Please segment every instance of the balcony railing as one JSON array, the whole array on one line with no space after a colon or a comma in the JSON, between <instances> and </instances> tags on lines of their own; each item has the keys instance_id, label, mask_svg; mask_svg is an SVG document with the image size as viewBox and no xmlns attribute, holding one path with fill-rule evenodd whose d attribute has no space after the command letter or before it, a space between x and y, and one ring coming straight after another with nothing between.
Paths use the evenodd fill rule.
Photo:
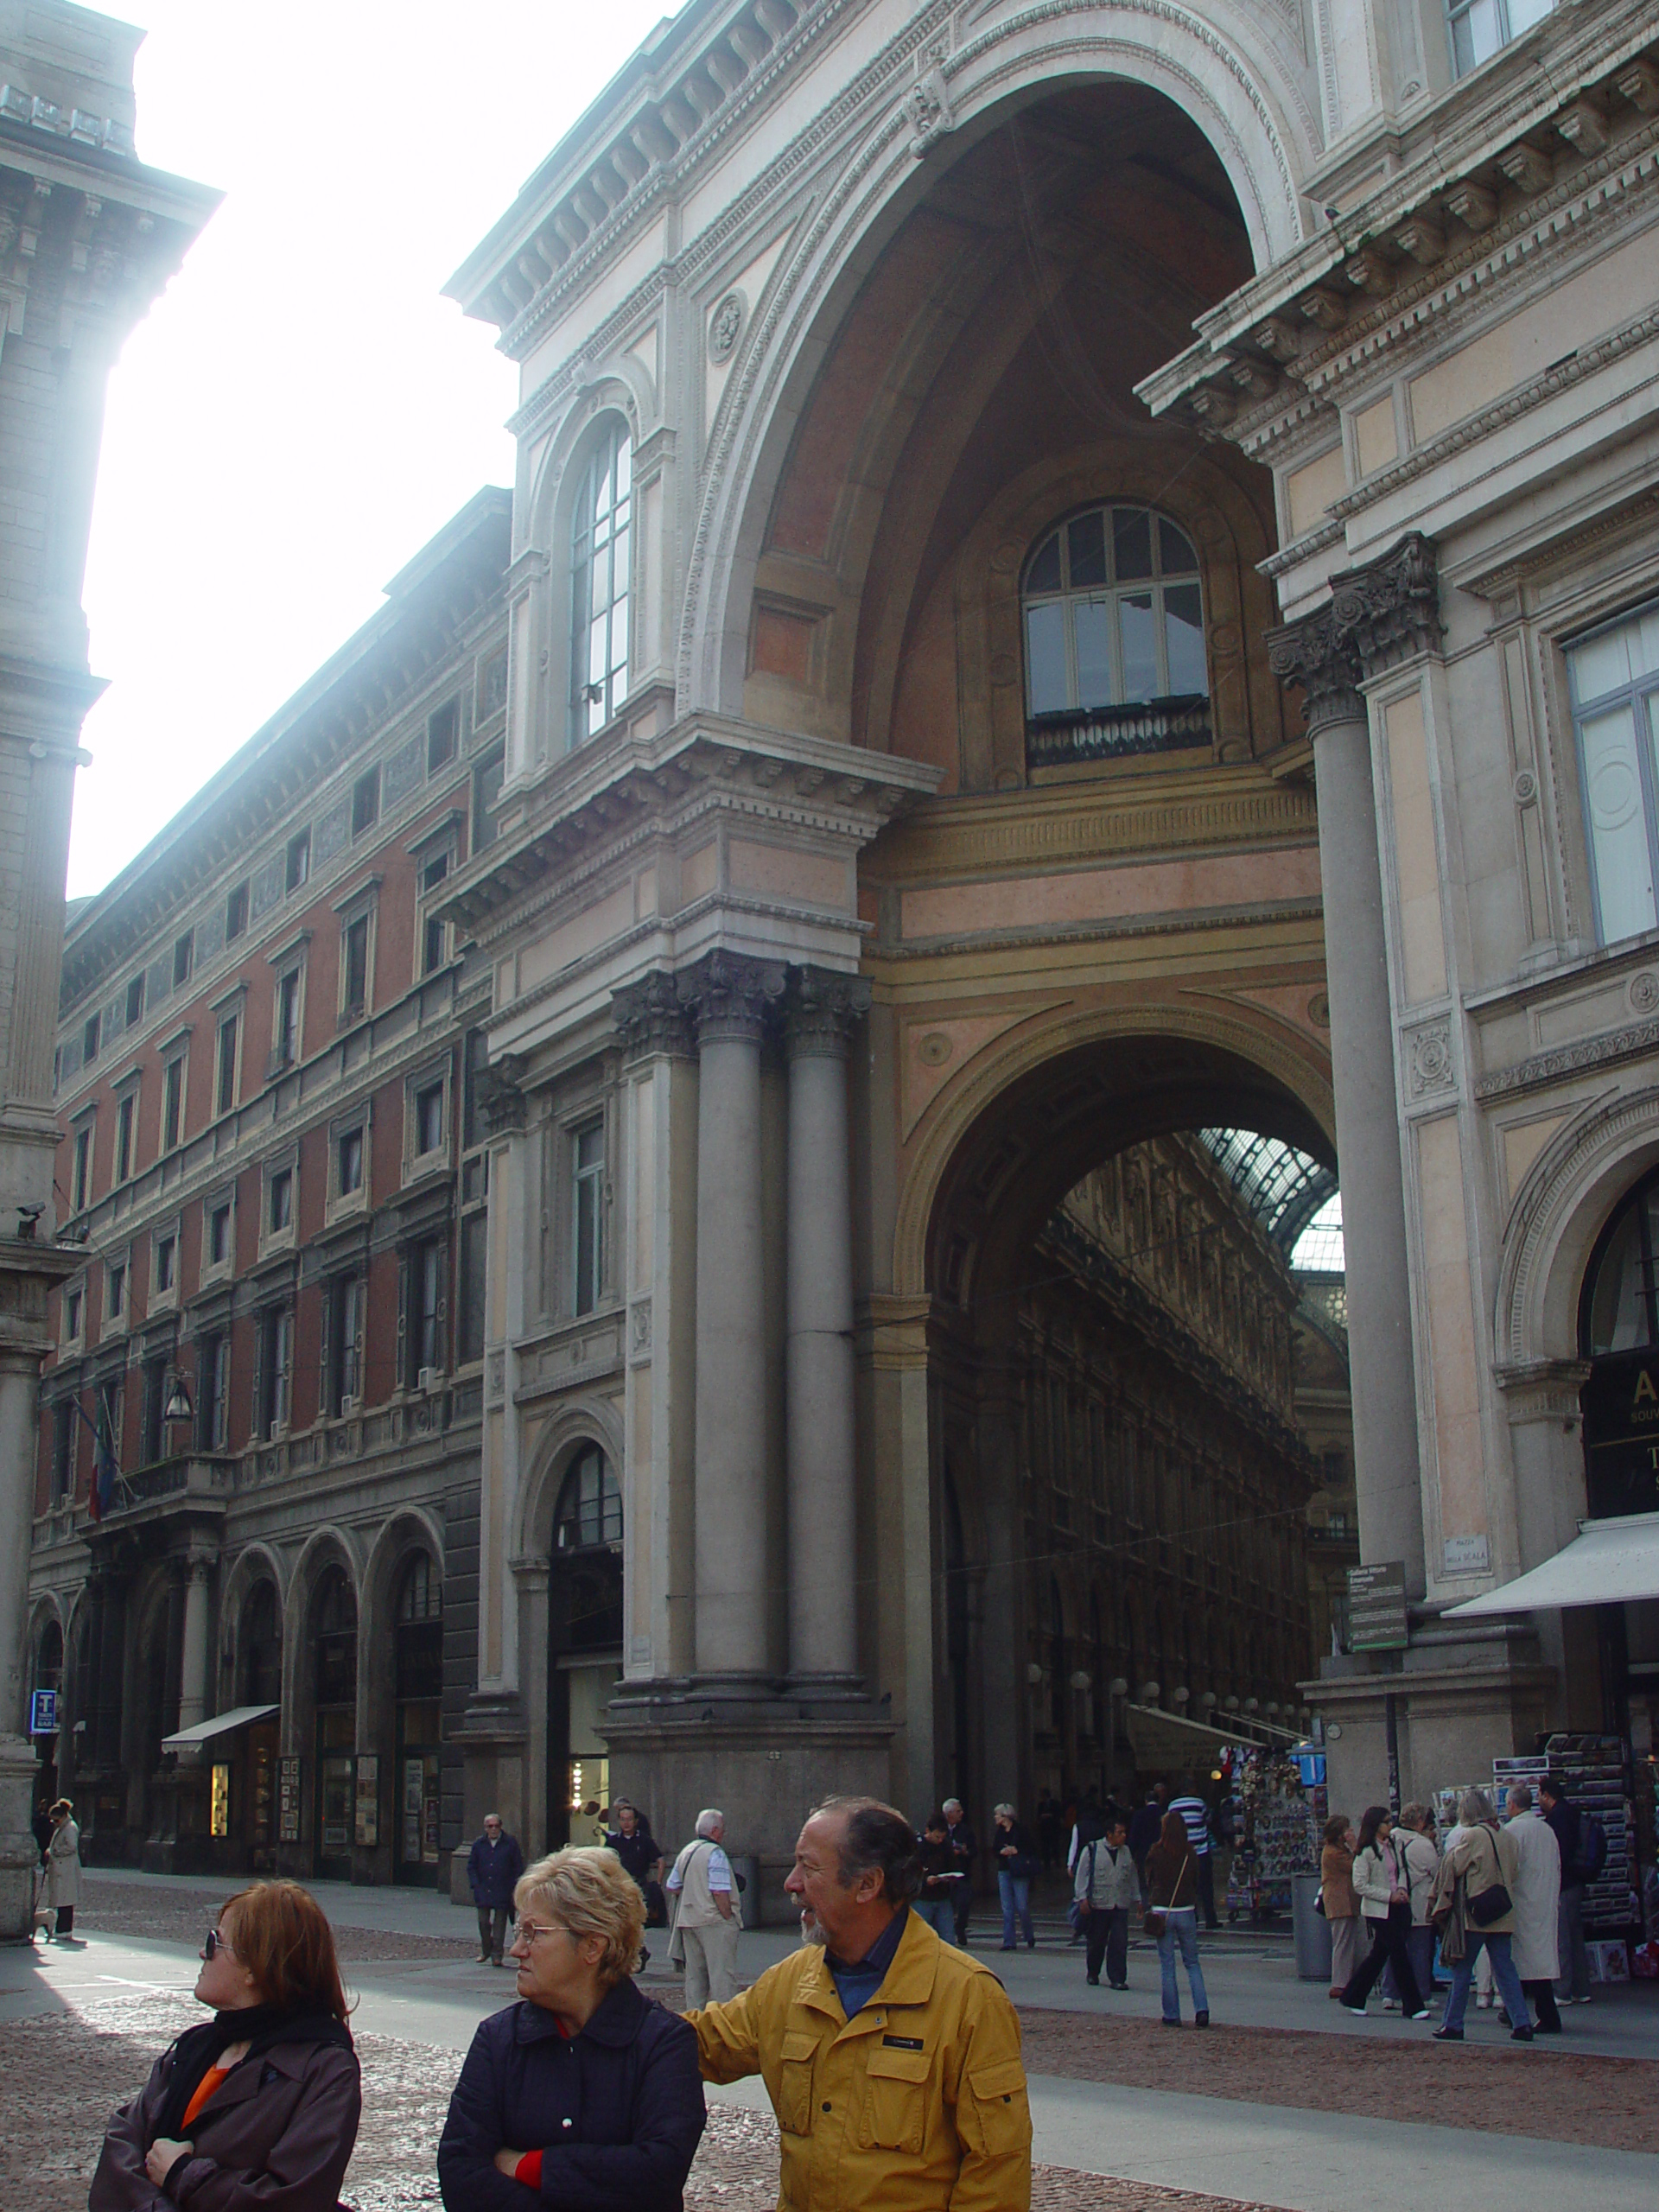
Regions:
<instances>
[{"instance_id":1,"label":"balcony railing","mask_svg":"<svg viewBox=\"0 0 1659 2212\"><path fill-rule=\"evenodd\" d=\"M1211 710L1208 696L1192 695L1122 705L1071 709L1030 717L1027 724L1026 751L1028 769L1052 767L1134 755L1210 747L1213 741Z\"/></svg>"}]
</instances>

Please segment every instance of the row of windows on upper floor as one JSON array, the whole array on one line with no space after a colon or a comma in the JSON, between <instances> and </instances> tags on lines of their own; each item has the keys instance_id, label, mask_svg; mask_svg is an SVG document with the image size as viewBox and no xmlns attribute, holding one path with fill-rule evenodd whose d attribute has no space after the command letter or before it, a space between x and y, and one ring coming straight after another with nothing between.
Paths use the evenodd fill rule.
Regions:
<instances>
[{"instance_id":1,"label":"row of windows on upper floor","mask_svg":"<svg viewBox=\"0 0 1659 2212\"><path fill-rule=\"evenodd\" d=\"M106 1447L118 1473L154 1464L175 1448L167 1433L163 1408L178 1375L194 1382L194 1441L201 1451L226 1451L246 1440L267 1442L308 1420L346 1420L364 1409L368 1376L378 1374L391 1391L429 1392L446 1373L477 1363L483 1357L486 1287L485 1217L480 1212L462 1220L452 1287L450 1238L448 1232L416 1240L401 1249L399 1298L373 1303L365 1272L335 1273L317 1287L259 1306L247 1332L220 1325L192 1336L193 1369L175 1345L147 1353L135 1366L143 1387L136 1431L127 1433L129 1399L124 1372L94 1381L91 1414L82 1406L79 1388L49 1404L52 1500L59 1503L74 1489L78 1439L83 1428L93 1456ZM319 1347L313 1376L296 1376L297 1297L318 1304L307 1332ZM245 1420L232 1420L240 1392Z\"/></svg>"},{"instance_id":2,"label":"row of windows on upper floor","mask_svg":"<svg viewBox=\"0 0 1659 2212\"><path fill-rule=\"evenodd\" d=\"M575 1318L594 1312L605 1294L607 1192L605 1122L601 1115L563 1131L559 1210L568 1226L559 1304ZM103 1335L128 1330L138 1318L175 1307L182 1291L182 1225L175 1214L150 1229L148 1281L140 1274L141 1250L130 1242L104 1255L100 1323ZM461 1189L463 1276L481 1281L488 1179L476 1082L484 1063L484 1038L469 1033L463 1079ZM405 1117L404 1183L448 1167L449 1101L447 1073L410 1079ZM369 1118L365 1106L331 1125L325 1211L329 1225L368 1206ZM297 1147L289 1146L261 1163L257 1255L262 1261L297 1243L300 1169ZM237 1190L231 1183L203 1200L197 1288L233 1277L237 1251ZM85 1351L90 1318L89 1274L68 1281L60 1293L60 1339L65 1354ZM143 1301L143 1316L134 1314L135 1295Z\"/></svg>"},{"instance_id":3,"label":"row of windows on upper floor","mask_svg":"<svg viewBox=\"0 0 1659 2212\"><path fill-rule=\"evenodd\" d=\"M366 1018L374 1009L376 973L379 955L379 899L372 886L339 917L335 1033ZM276 1079L302 1060L309 949L301 944L279 962L274 984L270 1049L259 1087ZM215 1121L232 1112L249 1092L247 1014L242 996L232 991L216 1007L207 1119ZM413 966L417 982L435 975L455 956L453 928L433 911L455 861L454 839L420 856ZM162 1055L157 1157L173 1152L193 1133L188 1126L190 1039L187 1033L175 1039ZM141 1074L135 1071L123 1079L114 1103L115 1124L109 1187L120 1187L137 1172ZM73 1122L70 1209L79 1214L101 1193L97 1186L96 1105L85 1109ZM497 790L500 773L499 753L490 767Z\"/></svg>"},{"instance_id":4,"label":"row of windows on upper floor","mask_svg":"<svg viewBox=\"0 0 1659 2212\"><path fill-rule=\"evenodd\" d=\"M423 735L386 763L376 762L356 777L347 801L290 835L281 850L234 883L224 895L222 909L182 931L167 950L133 974L111 1001L85 1017L77 1033L58 1046L54 1086L70 1079L238 939L268 911L308 888L315 871L372 835L384 814L402 803L421 779L442 776L454 763L462 736L461 702L456 696L429 714ZM472 766L468 852L477 854L493 842L497 827L492 810L505 775L505 745L499 741L485 749ZM503 652L484 666L480 708L493 716L505 702L505 656ZM423 974L445 959L443 925L423 921ZM423 895L434 893L455 858L452 850L426 856L422 870Z\"/></svg>"}]
</instances>

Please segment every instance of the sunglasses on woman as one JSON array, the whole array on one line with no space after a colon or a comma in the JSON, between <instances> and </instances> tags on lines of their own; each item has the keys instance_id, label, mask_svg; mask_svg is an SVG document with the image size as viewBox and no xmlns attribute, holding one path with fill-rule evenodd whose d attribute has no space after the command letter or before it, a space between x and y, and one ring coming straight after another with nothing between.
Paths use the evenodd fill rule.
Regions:
<instances>
[{"instance_id":1,"label":"sunglasses on woman","mask_svg":"<svg viewBox=\"0 0 1659 2212\"><path fill-rule=\"evenodd\" d=\"M207 1933L202 1955L205 1961L211 1962L217 1952L222 1950L235 1956L233 1948L215 1928L209 1928Z\"/></svg>"}]
</instances>

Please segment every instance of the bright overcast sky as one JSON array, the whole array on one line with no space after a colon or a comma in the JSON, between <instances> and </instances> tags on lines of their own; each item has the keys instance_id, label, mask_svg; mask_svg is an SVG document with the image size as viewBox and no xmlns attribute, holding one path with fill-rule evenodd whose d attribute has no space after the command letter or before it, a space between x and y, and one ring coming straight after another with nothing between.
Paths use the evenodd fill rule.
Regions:
<instances>
[{"instance_id":1,"label":"bright overcast sky","mask_svg":"<svg viewBox=\"0 0 1659 2212\"><path fill-rule=\"evenodd\" d=\"M86 579L92 668L111 685L84 725L93 766L79 772L68 882L71 896L100 888L381 601L381 587L484 482L511 485L513 375L486 325L467 321L438 289L562 134L676 0L137 0L107 9L149 27L137 58L137 151L145 162L223 189L226 196L162 298L130 339L111 378Z\"/></svg>"}]
</instances>

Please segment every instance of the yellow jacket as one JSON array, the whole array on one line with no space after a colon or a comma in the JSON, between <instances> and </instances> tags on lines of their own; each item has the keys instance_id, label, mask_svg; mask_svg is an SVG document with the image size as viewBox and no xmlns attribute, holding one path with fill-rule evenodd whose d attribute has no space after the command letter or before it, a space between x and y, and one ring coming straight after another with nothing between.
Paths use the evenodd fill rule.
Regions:
<instances>
[{"instance_id":1,"label":"yellow jacket","mask_svg":"<svg viewBox=\"0 0 1659 2212\"><path fill-rule=\"evenodd\" d=\"M1017 2012L990 1969L941 1941L930 1925L912 1912L886 1976L872 1999L848 2022L821 1948L806 1948L772 1967L735 1999L693 2012L704 2078L721 2083L760 2072L781 2129L781 2212L1029 2212L1032 2132Z\"/></svg>"}]
</instances>

